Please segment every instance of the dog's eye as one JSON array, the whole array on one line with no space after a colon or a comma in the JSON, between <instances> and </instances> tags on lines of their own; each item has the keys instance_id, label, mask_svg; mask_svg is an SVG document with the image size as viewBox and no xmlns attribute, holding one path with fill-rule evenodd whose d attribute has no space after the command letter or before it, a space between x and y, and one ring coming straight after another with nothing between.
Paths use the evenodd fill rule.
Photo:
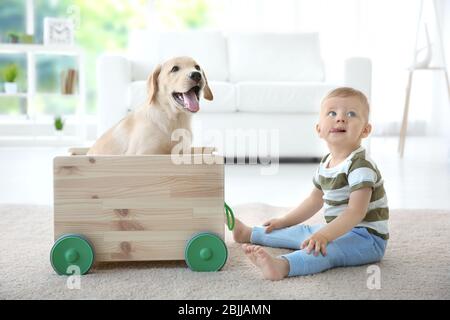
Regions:
<instances>
[{"instance_id":1,"label":"dog's eye","mask_svg":"<svg viewBox=\"0 0 450 320\"><path fill-rule=\"evenodd\" d=\"M171 70L171 72L175 72L179 71L179 67L178 66L174 66Z\"/></svg>"},{"instance_id":2,"label":"dog's eye","mask_svg":"<svg viewBox=\"0 0 450 320\"><path fill-rule=\"evenodd\" d=\"M200 67L197 65L196 64L195 69L200 71Z\"/></svg>"}]
</instances>

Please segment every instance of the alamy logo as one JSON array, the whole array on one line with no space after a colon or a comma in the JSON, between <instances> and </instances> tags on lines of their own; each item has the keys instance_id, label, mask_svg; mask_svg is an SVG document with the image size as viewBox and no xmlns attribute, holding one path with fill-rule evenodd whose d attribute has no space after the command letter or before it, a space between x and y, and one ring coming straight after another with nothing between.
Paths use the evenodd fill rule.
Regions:
<instances>
[{"instance_id":1,"label":"alamy logo","mask_svg":"<svg viewBox=\"0 0 450 320\"><path fill-rule=\"evenodd\" d=\"M367 288L370 290L380 290L381 288L381 270L379 266L375 265L370 265L367 269L367 274L369 274L368 278L367 279Z\"/></svg>"},{"instance_id":2,"label":"alamy logo","mask_svg":"<svg viewBox=\"0 0 450 320\"><path fill-rule=\"evenodd\" d=\"M77 290L81 289L81 271L79 267L79 266L74 265L70 265L67 269L67 274L71 274L67 279L66 285L67 284L67 289L72 290L77 289Z\"/></svg>"},{"instance_id":3,"label":"alamy logo","mask_svg":"<svg viewBox=\"0 0 450 320\"><path fill-rule=\"evenodd\" d=\"M238 155L248 155L249 164L257 164L259 158L259 162L262 166L261 171L261 175L273 175L278 173L279 163L279 134L278 130L253 129L233 129L222 132L218 130L205 130L200 136L202 145L212 145L219 150L223 150L226 145L228 149L226 159L228 164L235 164L234 159L237 158L237 164L246 164L245 156L238 158ZM208 164L213 164L219 159L210 154L204 154L200 157L191 158L192 135L187 129L177 129L172 132L171 138L172 142L176 142L171 151L171 159L174 164Z\"/></svg>"}]
</instances>

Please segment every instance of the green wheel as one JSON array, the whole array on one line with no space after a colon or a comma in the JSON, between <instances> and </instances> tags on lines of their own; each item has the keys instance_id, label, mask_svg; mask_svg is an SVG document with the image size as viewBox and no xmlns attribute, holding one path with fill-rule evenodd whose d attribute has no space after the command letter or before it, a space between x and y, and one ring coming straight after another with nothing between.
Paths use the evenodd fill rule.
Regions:
<instances>
[{"instance_id":1,"label":"green wheel","mask_svg":"<svg viewBox=\"0 0 450 320\"><path fill-rule=\"evenodd\" d=\"M50 255L50 259L53 269L60 275L72 275L73 273L78 271L82 275L87 273L91 267L94 261L94 254L93 247L87 239L80 235L74 234L66 235L59 238L52 247Z\"/></svg>"},{"instance_id":2,"label":"green wheel","mask_svg":"<svg viewBox=\"0 0 450 320\"><path fill-rule=\"evenodd\" d=\"M222 239L216 235L211 233L201 233L192 237L188 242L185 249L185 260L191 270L196 271L217 271L221 269L226 262L228 254L226 245Z\"/></svg>"}]
</instances>

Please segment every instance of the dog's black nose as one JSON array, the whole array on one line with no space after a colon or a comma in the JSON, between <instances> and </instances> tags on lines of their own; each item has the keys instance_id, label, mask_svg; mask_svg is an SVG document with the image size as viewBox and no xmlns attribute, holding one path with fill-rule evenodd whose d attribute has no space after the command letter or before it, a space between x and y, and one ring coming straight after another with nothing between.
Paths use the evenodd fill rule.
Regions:
<instances>
[{"instance_id":1,"label":"dog's black nose","mask_svg":"<svg viewBox=\"0 0 450 320\"><path fill-rule=\"evenodd\" d=\"M189 78L197 82L199 82L201 79L201 73L199 72L192 72L189 74Z\"/></svg>"}]
</instances>

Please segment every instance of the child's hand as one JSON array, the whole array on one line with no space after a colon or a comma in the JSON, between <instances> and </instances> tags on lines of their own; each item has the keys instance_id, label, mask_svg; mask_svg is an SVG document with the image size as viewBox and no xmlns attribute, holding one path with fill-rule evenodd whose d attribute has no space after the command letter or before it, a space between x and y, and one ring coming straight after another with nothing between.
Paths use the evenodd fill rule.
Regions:
<instances>
[{"instance_id":1,"label":"child's hand","mask_svg":"<svg viewBox=\"0 0 450 320\"><path fill-rule=\"evenodd\" d=\"M273 230L283 228L284 226L283 222L281 218L274 218L269 220L262 225L266 227L265 233L269 233Z\"/></svg>"},{"instance_id":2,"label":"child's hand","mask_svg":"<svg viewBox=\"0 0 450 320\"><path fill-rule=\"evenodd\" d=\"M321 252L323 256L326 256L326 247L328 243L328 240L323 235L318 232L316 232L308 239L303 242L301 246L301 250L306 248L308 254L310 254L313 249L315 254L313 255L318 256L319 252Z\"/></svg>"}]
</instances>

